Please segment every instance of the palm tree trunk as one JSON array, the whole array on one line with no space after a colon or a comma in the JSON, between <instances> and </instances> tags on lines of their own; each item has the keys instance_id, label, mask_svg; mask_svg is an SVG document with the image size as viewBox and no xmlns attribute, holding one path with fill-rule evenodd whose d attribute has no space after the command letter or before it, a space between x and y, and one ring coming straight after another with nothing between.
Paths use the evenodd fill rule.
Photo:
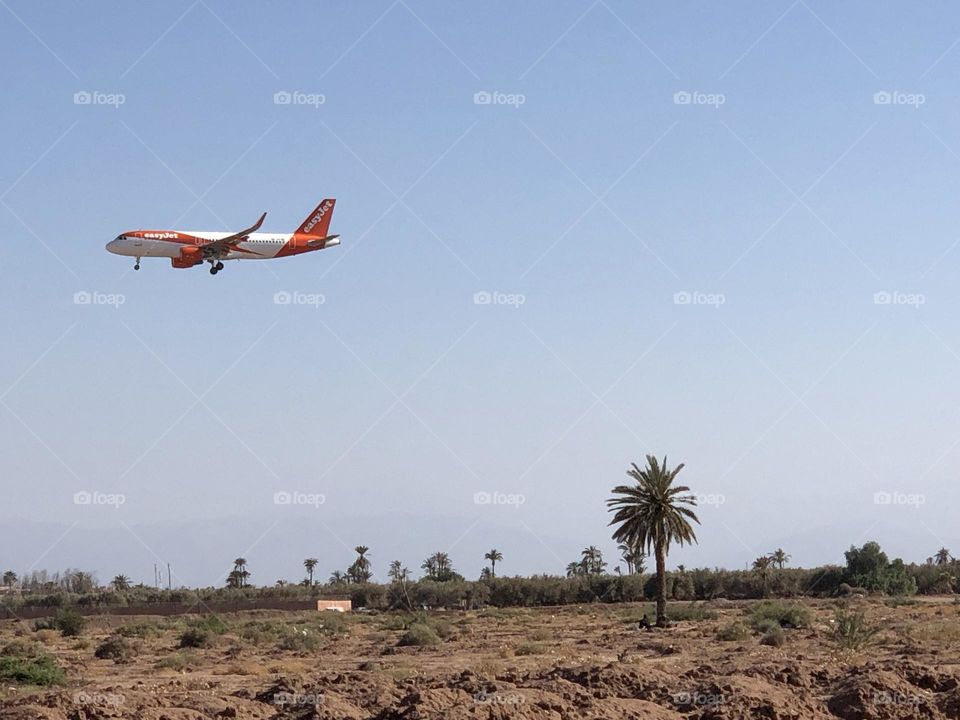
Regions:
<instances>
[{"instance_id":1,"label":"palm tree trunk","mask_svg":"<svg viewBox=\"0 0 960 720\"><path fill-rule=\"evenodd\" d=\"M666 627L667 623L666 608L666 602L665 549L662 540L655 542L656 570L657 578L656 619L656 625L659 627Z\"/></svg>"}]
</instances>

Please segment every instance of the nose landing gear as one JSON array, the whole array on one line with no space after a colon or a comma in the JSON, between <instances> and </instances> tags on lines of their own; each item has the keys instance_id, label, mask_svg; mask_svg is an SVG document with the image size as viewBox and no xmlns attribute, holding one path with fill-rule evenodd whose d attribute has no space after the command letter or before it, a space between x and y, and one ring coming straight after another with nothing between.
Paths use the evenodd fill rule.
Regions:
<instances>
[{"instance_id":1,"label":"nose landing gear","mask_svg":"<svg viewBox=\"0 0 960 720\"><path fill-rule=\"evenodd\" d=\"M134 269L137 272L140 268L140 262L141 258L137 257L135 262Z\"/></svg>"}]
</instances>

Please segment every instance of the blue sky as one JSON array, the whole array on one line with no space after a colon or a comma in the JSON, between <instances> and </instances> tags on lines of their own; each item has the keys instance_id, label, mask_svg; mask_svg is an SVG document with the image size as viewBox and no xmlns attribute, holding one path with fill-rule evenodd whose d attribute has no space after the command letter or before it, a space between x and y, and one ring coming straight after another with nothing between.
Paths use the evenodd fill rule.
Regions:
<instances>
[{"instance_id":1,"label":"blue sky","mask_svg":"<svg viewBox=\"0 0 960 720\"><path fill-rule=\"evenodd\" d=\"M0 28L3 84L0 230L5 238L0 315L11 339L0 359L1 565L19 570L73 566L150 581L153 561L170 562L183 584L215 584L239 553L249 558L256 582L299 578L302 557L318 556L323 573L348 565L354 544L369 544L378 573L396 556L412 567L441 549L471 578L491 546L504 552L503 573L558 572L589 543L613 553L603 501L631 463L650 451L687 464L682 476L703 499L699 545L672 553L671 564L738 567L781 545L801 564L839 562L847 546L875 538L892 553L916 561L960 542L951 513L957 499L960 339L955 313L960 249L954 207L960 184L960 135L954 78L960 66L960 13L946 6L823 2L644 5L626 1L453 4L436 2L76 4L3 0ZM139 273L102 246L121 231L137 228L239 230L267 211L266 230L291 231L328 195L339 199L331 229L344 237L340 248L276 262L231 264L217 277L147 259ZM123 497L122 506L75 503L77 492ZM312 506L276 504L277 492L323 498ZM317 103L276 103L277 92L316 97ZM317 302L278 305L277 292Z\"/></svg>"}]
</instances>

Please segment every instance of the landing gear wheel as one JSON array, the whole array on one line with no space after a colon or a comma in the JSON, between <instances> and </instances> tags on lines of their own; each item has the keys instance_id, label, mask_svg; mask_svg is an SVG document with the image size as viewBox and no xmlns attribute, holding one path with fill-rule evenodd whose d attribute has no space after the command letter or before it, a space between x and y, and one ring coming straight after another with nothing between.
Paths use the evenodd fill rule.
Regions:
<instances>
[{"instance_id":1,"label":"landing gear wheel","mask_svg":"<svg viewBox=\"0 0 960 720\"><path fill-rule=\"evenodd\" d=\"M223 263L219 261L218 261L215 266L216 270L219 271L223 269L224 267Z\"/></svg>"},{"instance_id":2,"label":"landing gear wheel","mask_svg":"<svg viewBox=\"0 0 960 720\"><path fill-rule=\"evenodd\" d=\"M135 262L134 269L136 271L140 269L140 259L141 258L137 257Z\"/></svg>"},{"instance_id":3,"label":"landing gear wheel","mask_svg":"<svg viewBox=\"0 0 960 720\"><path fill-rule=\"evenodd\" d=\"M212 266L209 271L211 275L215 275L218 273L218 269L216 266Z\"/></svg>"}]
</instances>

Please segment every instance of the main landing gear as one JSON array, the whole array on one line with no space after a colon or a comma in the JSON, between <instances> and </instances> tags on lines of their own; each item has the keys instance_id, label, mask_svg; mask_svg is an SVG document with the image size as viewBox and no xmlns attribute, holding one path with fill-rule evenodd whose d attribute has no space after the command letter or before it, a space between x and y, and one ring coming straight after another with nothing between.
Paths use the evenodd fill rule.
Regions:
<instances>
[{"instance_id":1,"label":"main landing gear","mask_svg":"<svg viewBox=\"0 0 960 720\"><path fill-rule=\"evenodd\" d=\"M215 275L225 267L222 262L218 260L217 261L209 260L211 266L209 271L211 275Z\"/></svg>"},{"instance_id":2,"label":"main landing gear","mask_svg":"<svg viewBox=\"0 0 960 720\"><path fill-rule=\"evenodd\" d=\"M140 262L141 258L137 257L135 262L134 269L137 272L140 268Z\"/></svg>"}]
</instances>

